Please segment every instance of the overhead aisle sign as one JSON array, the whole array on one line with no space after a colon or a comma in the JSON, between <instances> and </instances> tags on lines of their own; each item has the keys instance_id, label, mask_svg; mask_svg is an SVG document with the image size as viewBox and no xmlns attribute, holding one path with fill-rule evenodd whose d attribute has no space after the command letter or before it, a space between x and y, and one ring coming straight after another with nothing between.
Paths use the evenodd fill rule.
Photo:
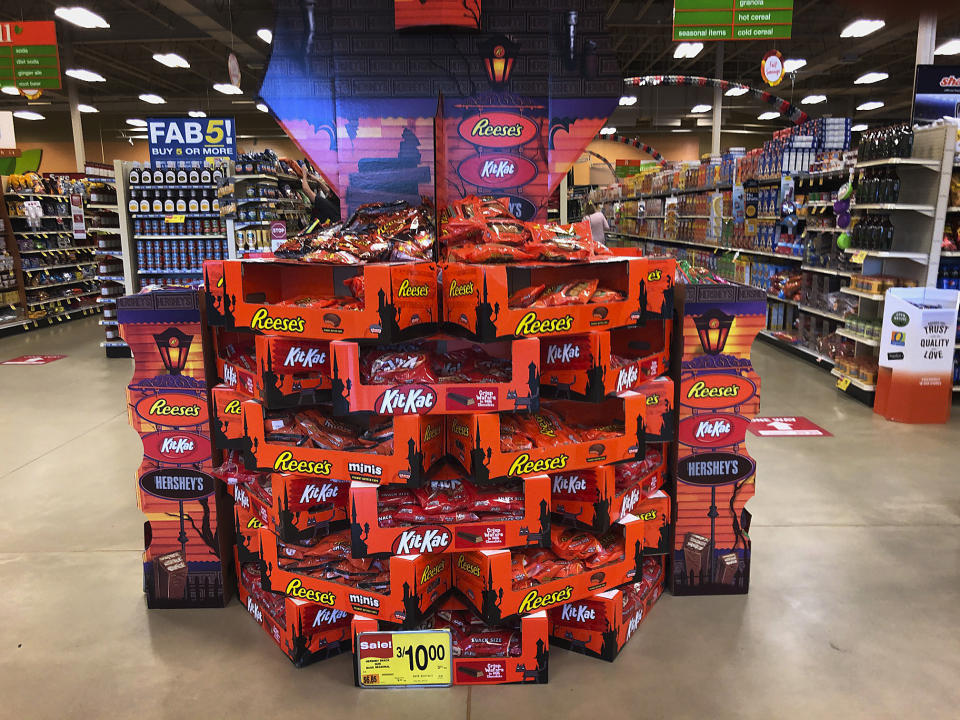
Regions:
<instances>
[{"instance_id":1,"label":"overhead aisle sign","mask_svg":"<svg viewBox=\"0 0 960 720\"><path fill-rule=\"evenodd\" d=\"M55 23L51 21L32 21L30 22L8 22L0 23L0 85L16 87L29 92L46 89L61 89L61 77Z\"/></svg>"},{"instance_id":2,"label":"overhead aisle sign","mask_svg":"<svg viewBox=\"0 0 960 720\"><path fill-rule=\"evenodd\" d=\"M673 31L673 40L693 42L735 40L791 39L794 0L675 0Z\"/></svg>"},{"instance_id":3,"label":"overhead aisle sign","mask_svg":"<svg viewBox=\"0 0 960 720\"><path fill-rule=\"evenodd\" d=\"M234 118L152 118L147 120L149 151L151 161L202 161L208 158L228 157L235 160L237 155L235 128Z\"/></svg>"}]
</instances>

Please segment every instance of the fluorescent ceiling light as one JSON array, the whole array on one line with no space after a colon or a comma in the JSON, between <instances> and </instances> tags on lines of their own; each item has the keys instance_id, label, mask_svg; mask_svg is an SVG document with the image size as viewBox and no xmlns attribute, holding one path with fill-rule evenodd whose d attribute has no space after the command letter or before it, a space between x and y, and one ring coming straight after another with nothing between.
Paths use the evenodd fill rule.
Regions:
<instances>
[{"instance_id":1,"label":"fluorescent ceiling light","mask_svg":"<svg viewBox=\"0 0 960 720\"><path fill-rule=\"evenodd\" d=\"M235 85L228 83L217 83L212 86L218 92L229 95L242 94L242 90Z\"/></svg>"},{"instance_id":2,"label":"fluorescent ceiling light","mask_svg":"<svg viewBox=\"0 0 960 720\"><path fill-rule=\"evenodd\" d=\"M736 86L728 89L725 93L726 96L733 97L741 96L749 92L749 88L745 86Z\"/></svg>"},{"instance_id":3,"label":"fluorescent ceiling light","mask_svg":"<svg viewBox=\"0 0 960 720\"><path fill-rule=\"evenodd\" d=\"M162 97L158 95L149 93L139 94L139 99L145 102L152 104L165 104L166 100Z\"/></svg>"},{"instance_id":4,"label":"fluorescent ceiling light","mask_svg":"<svg viewBox=\"0 0 960 720\"><path fill-rule=\"evenodd\" d=\"M111 26L101 16L83 7L76 6L74 7L58 7L55 11L56 16L66 21L84 28L108 28Z\"/></svg>"},{"instance_id":5,"label":"fluorescent ceiling light","mask_svg":"<svg viewBox=\"0 0 960 720\"><path fill-rule=\"evenodd\" d=\"M105 78L98 73L85 69L73 68L75 69L68 69L64 72L67 76L78 80L89 82L105 82Z\"/></svg>"},{"instance_id":6,"label":"fluorescent ceiling light","mask_svg":"<svg viewBox=\"0 0 960 720\"><path fill-rule=\"evenodd\" d=\"M790 73L795 72L807 65L807 60L800 58L790 58L783 61L784 73Z\"/></svg>"},{"instance_id":7,"label":"fluorescent ceiling light","mask_svg":"<svg viewBox=\"0 0 960 720\"><path fill-rule=\"evenodd\" d=\"M692 43L683 42L677 45L674 51L673 57L676 59L686 58L691 59L696 57L703 49L703 43L696 42Z\"/></svg>"},{"instance_id":8,"label":"fluorescent ceiling light","mask_svg":"<svg viewBox=\"0 0 960 720\"><path fill-rule=\"evenodd\" d=\"M704 113L710 111L712 108L712 106L708 104L697 104L691 109L691 113Z\"/></svg>"},{"instance_id":9,"label":"fluorescent ceiling light","mask_svg":"<svg viewBox=\"0 0 960 720\"><path fill-rule=\"evenodd\" d=\"M256 105L256 109L262 112L269 112L269 109L267 105L263 103L257 103Z\"/></svg>"},{"instance_id":10,"label":"fluorescent ceiling light","mask_svg":"<svg viewBox=\"0 0 960 720\"><path fill-rule=\"evenodd\" d=\"M825 102L828 98L824 95L818 95L809 95L805 97L801 100L801 104L817 104Z\"/></svg>"},{"instance_id":11,"label":"fluorescent ceiling light","mask_svg":"<svg viewBox=\"0 0 960 720\"><path fill-rule=\"evenodd\" d=\"M82 113L96 113L100 111L96 107L86 104L78 104L77 107L78 111Z\"/></svg>"},{"instance_id":12,"label":"fluorescent ceiling light","mask_svg":"<svg viewBox=\"0 0 960 720\"><path fill-rule=\"evenodd\" d=\"M677 128L671 130L672 133L689 133L694 131L691 129Z\"/></svg>"},{"instance_id":13,"label":"fluorescent ceiling light","mask_svg":"<svg viewBox=\"0 0 960 720\"><path fill-rule=\"evenodd\" d=\"M869 101L858 105L856 109L859 111L867 111L874 110L880 108L884 106L884 102L880 101Z\"/></svg>"},{"instance_id":14,"label":"fluorescent ceiling light","mask_svg":"<svg viewBox=\"0 0 960 720\"><path fill-rule=\"evenodd\" d=\"M619 106L631 106L637 103L637 96L622 96L619 100Z\"/></svg>"},{"instance_id":15,"label":"fluorescent ceiling light","mask_svg":"<svg viewBox=\"0 0 960 720\"><path fill-rule=\"evenodd\" d=\"M780 117L780 113L775 111L767 111L758 115L757 118L759 120L770 120L775 119Z\"/></svg>"},{"instance_id":16,"label":"fluorescent ceiling light","mask_svg":"<svg viewBox=\"0 0 960 720\"><path fill-rule=\"evenodd\" d=\"M20 95L18 88L11 86L3 86L0 90L2 93L10 95Z\"/></svg>"},{"instance_id":17,"label":"fluorescent ceiling light","mask_svg":"<svg viewBox=\"0 0 960 720\"><path fill-rule=\"evenodd\" d=\"M128 118L126 121L127 124L134 127L147 127L147 123L145 120L133 118Z\"/></svg>"},{"instance_id":18,"label":"fluorescent ceiling light","mask_svg":"<svg viewBox=\"0 0 960 720\"><path fill-rule=\"evenodd\" d=\"M610 135L616 132L616 127L603 127L599 132L599 134L604 135Z\"/></svg>"},{"instance_id":19,"label":"fluorescent ceiling light","mask_svg":"<svg viewBox=\"0 0 960 720\"><path fill-rule=\"evenodd\" d=\"M30 120L42 120L46 118L42 114L27 110L22 110L13 112L13 116L21 119Z\"/></svg>"},{"instance_id":20,"label":"fluorescent ceiling light","mask_svg":"<svg viewBox=\"0 0 960 720\"><path fill-rule=\"evenodd\" d=\"M854 132L860 132L864 131L868 129L868 125L860 123L862 124L857 124L852 126L851 129Z\"/></svg>"},{"instance_id":21,"label":"fluorescent ceiling light","mask_svg":"<svg viewBox=\"0 0 960 720\"><path fill-rule=\"evenodd\" d=\"M154 60L168 67L175 68L189 68L190 66L188 61L177 53L156 53L152 55Z\"/></svg>"},{"instance_id":22,"label":"fluorescent ceiling light","mask_svg":"<svg viewBox=\"0 0 960 720\"><path fill-rule=\"evenodd\" d=\"M946 42L936 48L934 54L937 55L953 55L960 54L960 39L953 39Z\"/></svg>"},{"instance_id":23,"label":"fluorescent ceiling light","mask_svg":"<svg viewBox=\"0 0 960 720\"><path fill-rule=\"evenodd\" d=\"M840 38L857 37L863 37L873 33L881 29L885 26L885 21L881 20L858 19L845 27L840 34Z\"/></svg>"},{"instance_id":24,"label":"fluorescent ceiling light","mask_svg":"<svg viewBox=\"0 0 960 720\"><path fill-rule=\"evenodd\" d=\"M196 110L192 110L187 113L191 117L199 118L202 117L206 117L206 113L204 111Z\"/></svg>"},{"instance_id":25,"label":"fluorescent ceiling light","mask_svg":"<svg viewBox=\"0 0 960 720\"><path fill-rule=\"evenodd\" d=\"M257 31L257 35L260 39L266 43L272 43L273 36L272 31L266 28L262 28Z\"/></svg>"},{"instance_id":26,"label":"fluorescent ceiling light","mask_svg":"<svg viewBox=\"0 0 960 720\"><path fill-rule=\"evenodd\" d=\"M853 84L871 84L888 79L889 74L885 72L869 72L863 75L862 75L855 80Z\"/></svg>"}]
</instances>

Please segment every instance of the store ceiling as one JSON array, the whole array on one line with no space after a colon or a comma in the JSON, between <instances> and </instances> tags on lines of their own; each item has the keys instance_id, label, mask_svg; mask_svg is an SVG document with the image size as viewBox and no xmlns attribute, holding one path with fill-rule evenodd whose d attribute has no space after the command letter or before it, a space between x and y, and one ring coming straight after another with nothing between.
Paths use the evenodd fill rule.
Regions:
<instances>
[{"instance_id":1,"label":"store ceiling","mask_svg":"<svg viewBox=\"0 0 960 720\"><path fill-rule=\"evenodd\" d=\"M237 117L241 134L267 138L281 133L270 117L255 110L255 98L271 47L257 36L258 29L272 25L273 2L266 0L9 0L1 0L0 21L54 19L54 10L61 5L83 5L107 19L110 29L83 29L58 20L62 67L82 67L102 74L106 83L75 82L79 101L97 107L101 113L84 115L84 127L99 131L105 141L138 133L125 119L198 110ZM804 58L808 63L773 91L796 104L812 93L827 95L826 103L799 106L811 115L848 115L871 125L906 118L910 109L917 30L916 3L932 0L913 0L910 17L896 17L898 3L859 3L873 10L858 10L857 1L796 0L792 40L724 43L723 78L761 88L759 65L763 54L775 47L787 58ZM671 35L673 0L608 0L607 22L625 77L656 74L682 74L715 77L715 45L710 43L693 59L674 60ZM619 108L609 122L622 134L644 136L656 131L708 130L711 113L696 115L689 111L696 103L712 104L711 88L627 88L625 94L638 96L636 105ZM786 124L783 120L759 121L756 115L770 108L748 96L724 98L724 131L767 133ZM853 19L870 16L886 19L886 28L863 38L840 40L840 30ZM960 5L945 2L938 15L938 42L960 36ZM226 58L233 51L240 61L244 96L226 96L214 90L213 83L228 82ZM47 91L33 109L61 122L67 114L67 85L62 91ZM154 53L177 53L191 63L188 69L165 67L153 59ZM852 80L869 71L889 72L888 80L872 85L854 85ZM0 94L0 109L23 109L27 100ZM883 100L885 107L869 112L856 112L854 107L866 100ZM140 93L156 93L168 103L154 106L137 99ZM943 57L938 62L960 62L959 57Z\"/></svg>"}]
</instances>

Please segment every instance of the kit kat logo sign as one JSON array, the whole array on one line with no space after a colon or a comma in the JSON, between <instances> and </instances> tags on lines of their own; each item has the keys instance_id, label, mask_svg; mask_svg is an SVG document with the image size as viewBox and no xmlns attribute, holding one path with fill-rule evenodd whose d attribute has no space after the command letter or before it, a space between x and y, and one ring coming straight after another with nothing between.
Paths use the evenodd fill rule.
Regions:
<instances>
[{"instance_id":1,"label":"kit kat logo sign","mask_svg":"<svg viewBox=\"0 0 960 720\"><path fill-rule=\"evenodd\" d=\"M699 374L682 382L680 400L683 405L700 409L714 409L731 407L743 404L755 396L757 387L748 379L739 375L722 373L709 373Z\"/></svg>"},{"instance_id":2,"label":"kit kat logo sign","mask_svg":"<svg viewBox=\"0 0 960 720\"><path fill-rule=\"evenodd\" d=\"M206 473L185 469L160 469L149 471L140 477L139 484L142 489L149 494L162 499L175 501L188 500L195 500L209 496L214 492L214 478Z\"/></svg>"},{"instance_id":3,"label":"kit kat logo sign","mask_svg":"<svg viewBox=\"0 0 960 720\"><path fill-rule=\"evenodd\" d=\"M403 530L397 537L392 546L392 554L397 555L440 552L450 546L452 538L448 530L442 526L420 526Z\"/></svg>"},{"instance_id":4,"label":"kit kat logo sign","mask_svg":"<svg viewBox=\"0 0 960 720\"><path fill-rule=\"evenodd\" d=\"M142 436L145 457L156 461L176 465L189 465L201 462L210 457L210 445L208 439L198 434L185 432L160 431Z\"/></svg>"},{"instance_id":5,"label":"kit kat logo sign","mask_svg":"<svg viewBox=\"0 0 960 720\"><path fill-rule=\"evenodd\" d=\"M388 389L378 397L375 403L376 412L380 414L425 414L430 412L436 404L437 394L429 385L407 384Z\"/></svg>"},{"instance_id":6,"label":"kit kat logo sign","mask_svg":"<svg viewBox=\"0 0 960 720\"><path fill-rule=\"evenodd\" d=\"M755 467L753 460L746 456L735 453L725 452L707 452L694 454L681 458L677 464L677 478L682 482L695 485L715 486L736 483L749 477L753 474Z\"/></svg>"},{"instance_id":7,"label":"kit kat logo sign","mask_svg":"<svg viewBox=\"0 0 960 720\"><path fill-rule=\"evenodd\" d=\"M727 413L710 413L685 418L679 422L678 436L679 442L687 446L713 448L733 445L744 441L746 431L750 421L743 416Z\"/></svg>"},{"instance_id":8,"label":"kit kat logo sign","mask_svg":"<svg viewBox=\"0 0 960 720\"><path fill-rule=\"evenodd\" d=\"M489 148L508 148L524 145L538 136L540 128L534 120L521 115L508 112L486 112L467 117L458 125L458 132L462 138L474 145Z\"/></svg>"},{"instance_id":9,"label":"kit kat logo sign","mask_svg":"<svg viewBox=\"0 0 960 720\"><path fill-rule=\"evenodd\" d=\"M475 186L492 189L519 187L531 182L538 174L538 168L534 162L524 157L503 153L490 153L470 157L460 163L457 172L463 180Z\"/></svg>"},{"instance_id":10,"label":"kit kat logo sign","mask_svg":"<svg viewBox=\"0 0 960 720\"><path fill-rule=\"evenodd\" d=\"M141 418L154 424L169 427L179 427L196 426L207 422L208 418L207 405L203 400L194 395L172 392L165 392L159 395L149 395L142 398L134 405L134 412Z\"/></svg>"}]
</instances>

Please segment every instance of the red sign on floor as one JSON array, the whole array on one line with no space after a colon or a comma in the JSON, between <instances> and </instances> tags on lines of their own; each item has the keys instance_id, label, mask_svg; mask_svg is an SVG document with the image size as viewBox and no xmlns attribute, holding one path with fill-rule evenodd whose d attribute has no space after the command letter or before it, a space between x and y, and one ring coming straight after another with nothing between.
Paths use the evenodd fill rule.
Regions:
<instances>
[{"instance_id":1,"label":"red sign on floor","mask_svg":"<svg viewBox=\"0 0 960 720\"><path fill-rule=\"evenodd\" d=\"M755 417L747 428L753 434L759 436L794 436L817 437L829 437L833 435L804 417Z\"/></svg>"},{"instance_id":2,"label":"red sign on floor","mask_svg":"<svg viewBox=\"0 0 960 720\"><path fill-rule=\"evenodd\" d=\"M66 357L66 355L23 355L0 363L0 365L44 365Z\"/></svg>"}]
</instances>

